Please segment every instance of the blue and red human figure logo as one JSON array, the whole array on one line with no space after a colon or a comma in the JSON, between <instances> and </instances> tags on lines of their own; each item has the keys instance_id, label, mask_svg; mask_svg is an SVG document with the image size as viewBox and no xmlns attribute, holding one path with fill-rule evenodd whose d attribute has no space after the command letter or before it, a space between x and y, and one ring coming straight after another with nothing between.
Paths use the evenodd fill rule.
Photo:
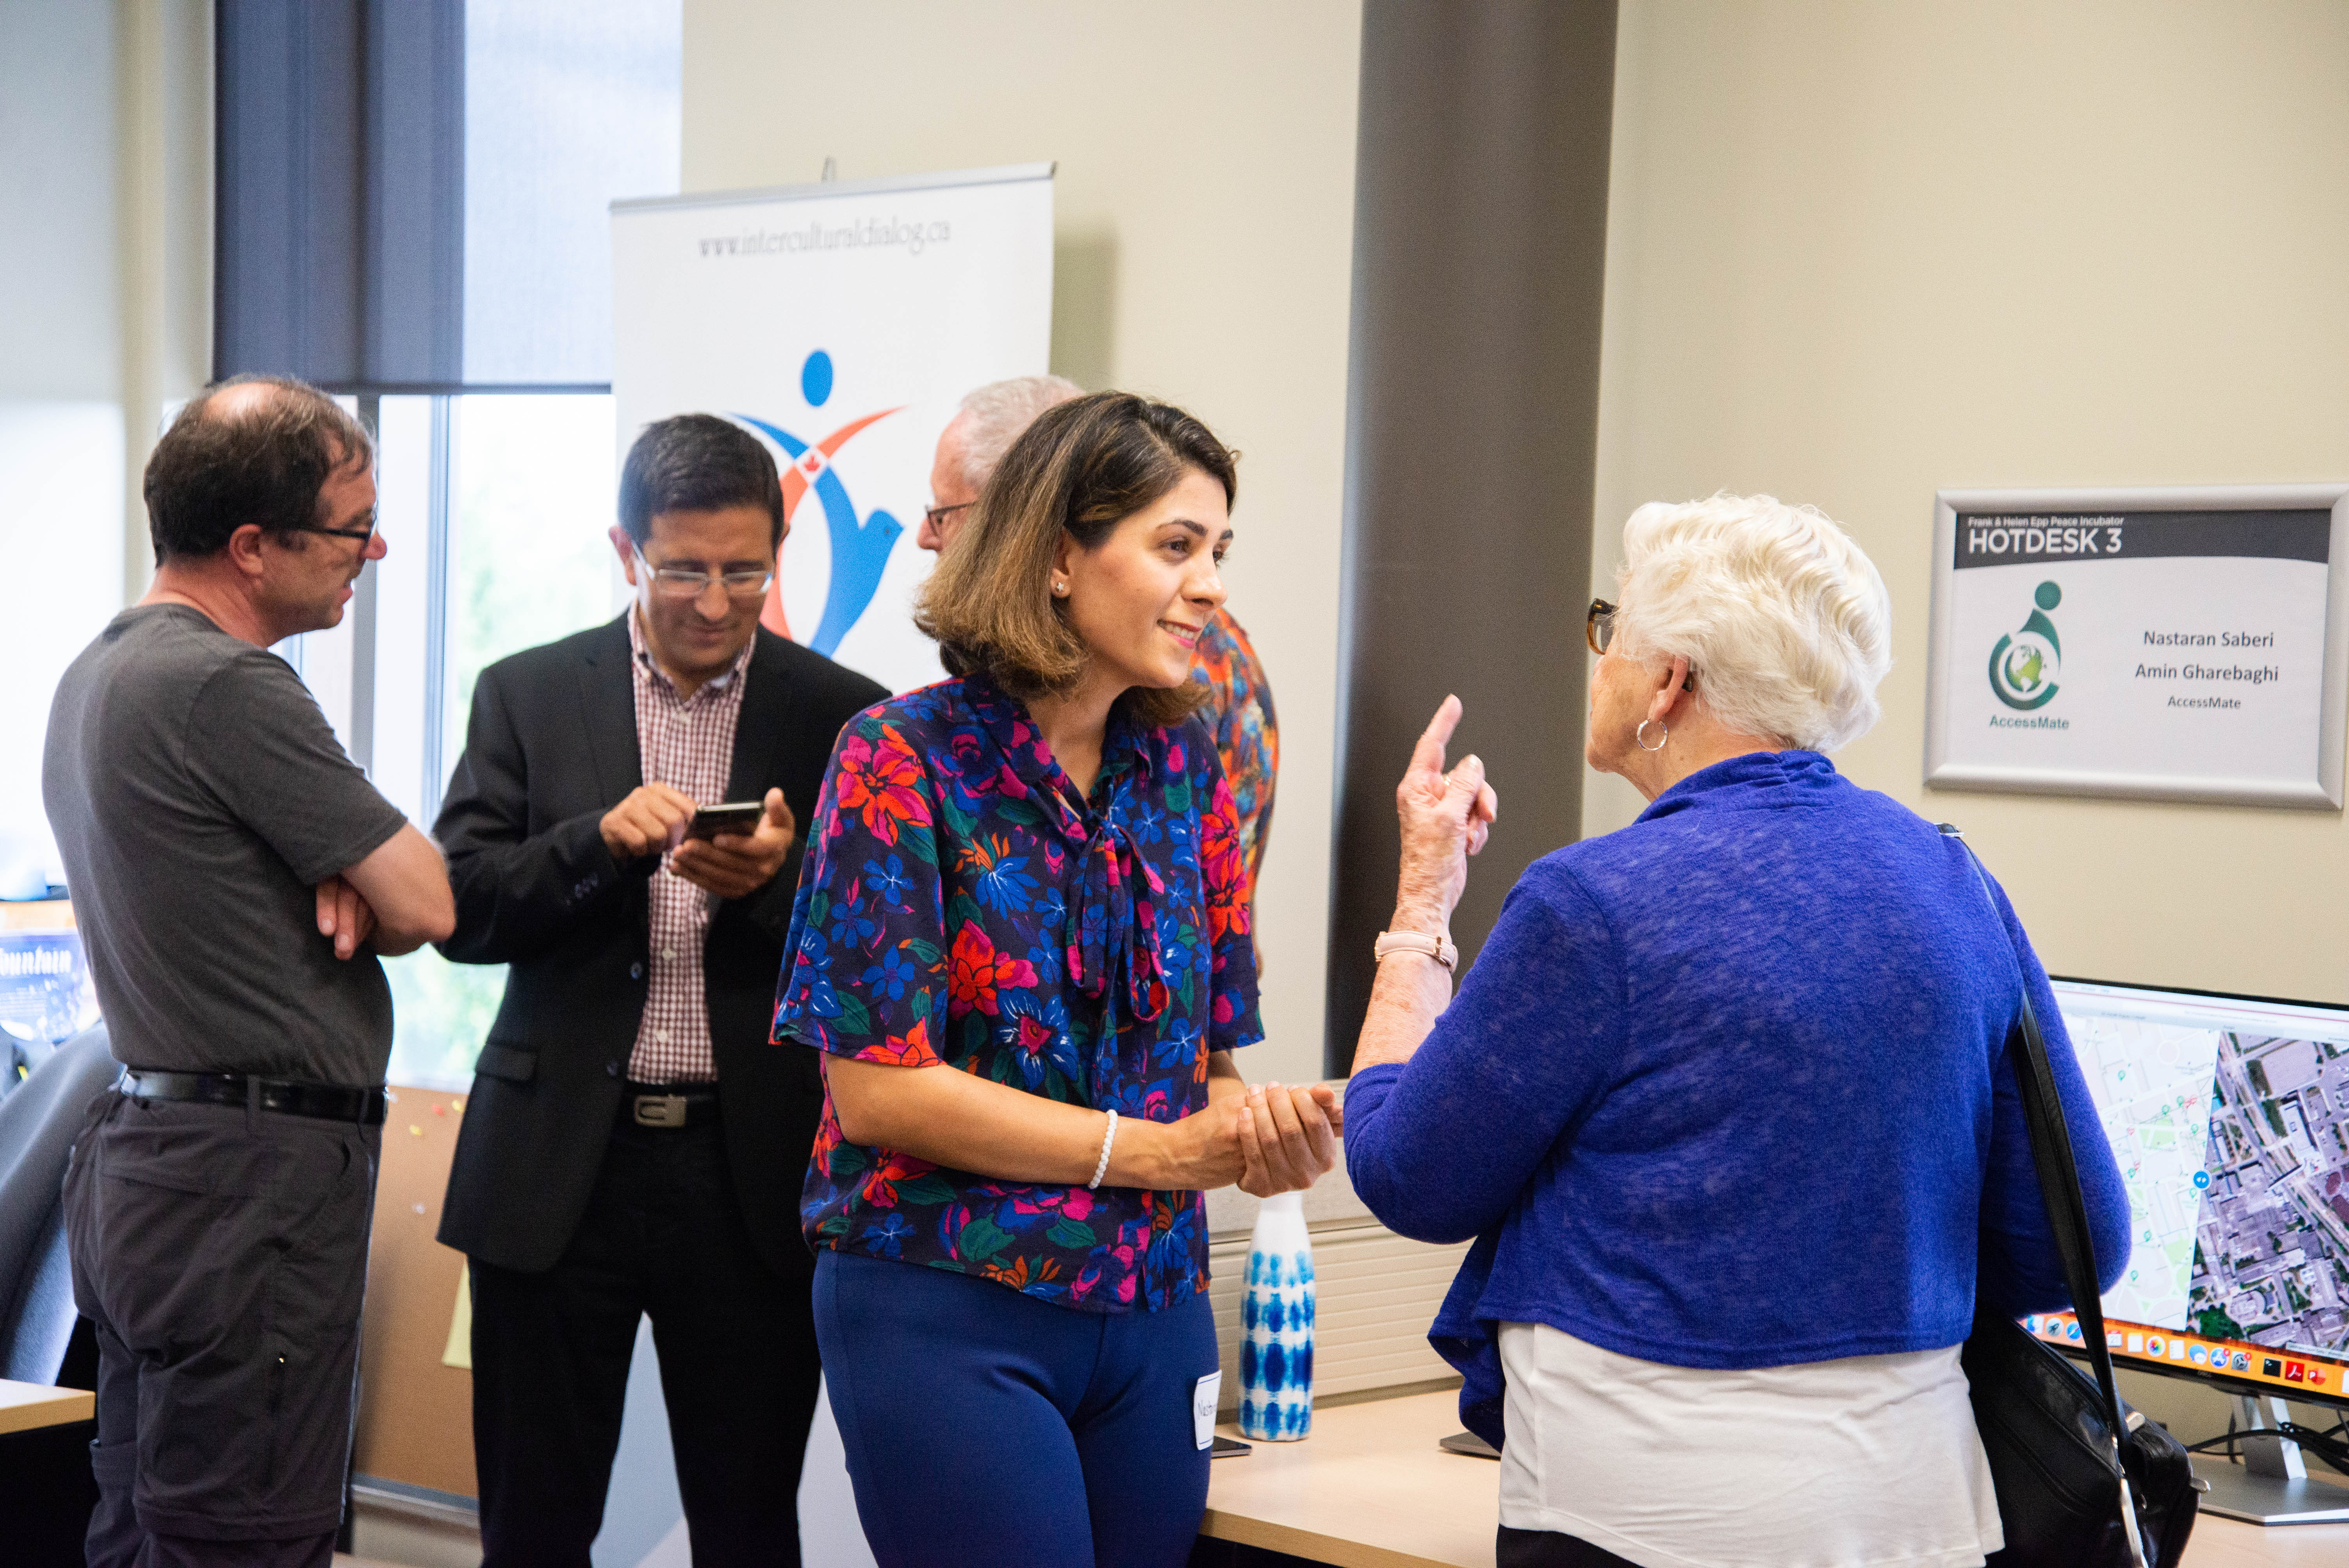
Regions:
<instances>
[{"instance_id":1,"label":"blue and red human figure logo","mask_svg":"<svg viewBox=\"0 0 2349 1568\"><path fill-rule=\"evenodd\" d=\"M826 598L815 633L805 644L814 651L830 657L872 602L903 525L887 511L876 509L860 520L854 502L833 463L834 457L857 433L899 411L901 407L859 417L812 444L775 424L746 415L737 417L771 438L792 460L781 473L785 519L792 519L801 500L812 490L823 505L832 556ZM829 354L820 349L809 354L801 372L802 393L810 408L821 407L832 396L834 370ZM762 624L781 635L792 636L782 601L780 569L761 615Z\"/></svg>"}]
</instances>

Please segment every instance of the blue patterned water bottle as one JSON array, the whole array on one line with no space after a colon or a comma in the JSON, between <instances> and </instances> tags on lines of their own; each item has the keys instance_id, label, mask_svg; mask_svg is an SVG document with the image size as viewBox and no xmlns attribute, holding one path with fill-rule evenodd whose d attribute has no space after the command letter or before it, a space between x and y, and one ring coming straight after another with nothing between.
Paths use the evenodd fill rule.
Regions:
<instances>
[{"instance_id":1,"label":"blue patterned water bottle","mask_svg":"<svg viewBox=\"0 0 2349 1568\"><path fill-rule=\"evenodd\" d=\"M1302 1439L1310 1431L1315 1315L1314 1266L1300 1191L1264 1200L1253 1233L1243 1305L1243 1336L1239 1351L1239 1425L1246 1437L1279 1442Z\"/></svg>"}]
</instances>

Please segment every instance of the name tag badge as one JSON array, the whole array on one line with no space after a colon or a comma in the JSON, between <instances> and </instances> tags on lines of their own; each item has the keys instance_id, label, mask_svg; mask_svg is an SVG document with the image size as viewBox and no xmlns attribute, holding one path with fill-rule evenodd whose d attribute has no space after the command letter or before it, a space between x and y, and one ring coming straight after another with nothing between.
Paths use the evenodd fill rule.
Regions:
<instances>
[{"instance_id":1,"label":"name tag badge","mask_svg":"<svg viewBox=\"0 0 2349 1568\"><path fill-rule=\"evenodd\" d=\"M1197 1379L1193 1397L1193 1411L1195 1446L1201 1451L1212 1448L1222 1373L1218 1371Z\"/></svg>"}]
</instances>

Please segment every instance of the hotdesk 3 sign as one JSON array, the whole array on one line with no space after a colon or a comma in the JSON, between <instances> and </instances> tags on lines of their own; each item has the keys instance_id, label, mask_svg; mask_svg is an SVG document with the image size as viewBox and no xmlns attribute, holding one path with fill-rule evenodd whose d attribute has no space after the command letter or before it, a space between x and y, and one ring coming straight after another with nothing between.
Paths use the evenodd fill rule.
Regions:
<instances>
[{"instance_id":1,"label":"hotdesk 3 sign","mask_svg":"<svg viewBox=\"0 0 2349 1568\"><path fill-rule=\"evenodd\" d=\"M2349 659L2343 574L2349 564L2349 485L2210 490L1945 491L1937 497L1926 779L1933 787L2196 799L2320 809L2343 805L2344 707Z\"/></svg>"}]
</instances>

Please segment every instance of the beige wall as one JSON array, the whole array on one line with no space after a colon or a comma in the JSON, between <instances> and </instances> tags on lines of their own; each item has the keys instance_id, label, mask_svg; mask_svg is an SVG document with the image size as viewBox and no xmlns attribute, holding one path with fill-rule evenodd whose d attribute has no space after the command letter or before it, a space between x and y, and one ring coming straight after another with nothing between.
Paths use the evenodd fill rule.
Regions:
<instances>
[{"instance_id":1,"label":"beige wall","mask_svg":"<svg viewBox=\"0 0 2349 1568\"><path fill-rule=\"evenodd\" d=\"M19 418L38 407L108 408L119 422L120 473L78 480L78 498L101 482L124 539L119 557L109 539L78 546L109 578L109 610L142 595L152 571L140 481L165 407L197 391L209 377L211 344L212 150L212 6L208 0L17 0L0 10L0 402Z\"/></svg>"},{"instance_id":2,"label":"beige wall","mask_svg":"<svg viewBox=\"0 0 2349 1568\"><path fill-rule=\"evenodd\" d=\"M123 244L118 266L123 345L121 376L126 450L124 599L127 603L143 595L154 568L140 482L166 409L193 396L212 378L213 101L212 7L200 0L118 0L119 163L116 210Z\"/></svg>"},{"instance_id":3,"label":"beige wall","mask_svg":"<svg viewBox=\"0 0 2349 1568\"><path fill-rule=\"evenodd\" d=\"M1816 504L1849 526L1887 577L1899 635L1880 725L1837 759L1849 774L1937 819L1958 820L2010 891L2051 970L2125 980L2349 1001L2349 826L2341 814L1927 791L1921 787L1931 510L1937 487L2316 481L2349 475L2349 7L2331 1L2251 4L1819 0L1758 5L1624 0L1619 49L1594 583L1612 583L1621 520L1640 501L1755 490ZM1585 826L1596 833L1627 822L1641 802L1612 778L1591 781Z\"/></svg>"},{"instance_id":4,"label":"beige wall","mask_svg":"<svg viewBox=\"0 0 2349 1568\"><path fill-rule=\"evenodd\" d=\"M1232 610L1255 640L1278 698L1283 755L1278 813L1259 893L1268 1043L1249 1054L1251 1077L1295 1079L1319 1076L1329 875L1340 530L1360 7L1353 0L1220 0L1179 7L1037 0L978 6L901 2L849 7L752 0L686 0L683 189L698 191L809 181L833 155L842 179L1057 160L1053 367L1093 389L1115 385L1174 400L1201 416L1243 454L1237 546L1226 573Z\"/></svg>"}]
</instances>

